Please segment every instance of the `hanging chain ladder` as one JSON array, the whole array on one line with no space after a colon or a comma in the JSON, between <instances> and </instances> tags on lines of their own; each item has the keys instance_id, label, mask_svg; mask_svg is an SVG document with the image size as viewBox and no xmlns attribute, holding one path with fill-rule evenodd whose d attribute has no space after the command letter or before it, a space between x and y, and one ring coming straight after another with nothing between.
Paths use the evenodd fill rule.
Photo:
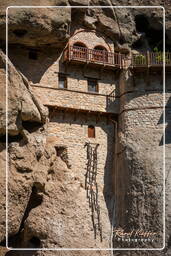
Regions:
<instances>
[{"instance_id":1,"label":"hanging chain ladder","mask_svg":"<svg viewBox=\"0 0 171 256\"><path fill-rule=\"evenodd\" d=\"M85 146L86 148L87 146L87 170L85 176L85 187L89 204L90 209L91 207L91 213L92 221L94 232L95 240L97 236L97 233L99 233L101 241L102 241L102 227L100 217L100 206L98 200L98 186L96 178L97 178L97 149L99 145L99 144L90 143L86 143Z\"/></svg>"}]
</instances>

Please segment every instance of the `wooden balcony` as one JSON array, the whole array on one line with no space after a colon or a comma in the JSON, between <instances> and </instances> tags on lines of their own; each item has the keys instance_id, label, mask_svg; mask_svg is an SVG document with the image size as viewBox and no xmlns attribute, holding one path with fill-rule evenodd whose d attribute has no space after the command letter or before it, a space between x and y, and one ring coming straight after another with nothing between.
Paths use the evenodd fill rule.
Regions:
<instances>
[{"instance_id":1,"label":"wooden balcony","mask_svg":"<svg viewBox=\"0 0 171 256\"><path fill-rule=\"evenodd\" d=\"M78 46L69 46L65 49L63 59L64 62L73 62L78 63L98 65L102 65L107 68L112 68L112 69L116 68L120 69L124 67L124 55L122 54L114 53L103 50L89 49L84 47Z\"/></svg>"},{"instance_id":2,"label":"wooden balcony","mask_svg":"<svg viewBox=\"0 0 171 256\"><path fill-rule=\"evenodd\" d=\"M163 53L159 52L149 52L134 54L132 54L128 57L123 54L110 52L104 50L90 49L84 47L78 46L71 46L69 45L65 50L64 52L63 59L64 62L68 62L83 64L92 64L97 66L102 65L107 68L116 69L132 68L140 71L144 69L148 69L149 68L154 69L158 68L162 69L163 65ZM165 59L166 69L171 69L171 53L166 51L165 55Z\"/></svg>"},{"instance_id":3,"label":"wooden balcony","mask_svg":"<svg viewBox=\"0 0 171 256\"><path fill-rule=\"evenodd\" d=\"M163 60L164 58L163 53L159 52L145 52L147 53L137 54L132 54L131 59L131 68L135 69L139 69L141 70L145 68L160 68L160 70L163 66ZM166 69L171 68L171 54L170 52L166 52L165 55L165 65Z\"/></svg>"}]
</instances>

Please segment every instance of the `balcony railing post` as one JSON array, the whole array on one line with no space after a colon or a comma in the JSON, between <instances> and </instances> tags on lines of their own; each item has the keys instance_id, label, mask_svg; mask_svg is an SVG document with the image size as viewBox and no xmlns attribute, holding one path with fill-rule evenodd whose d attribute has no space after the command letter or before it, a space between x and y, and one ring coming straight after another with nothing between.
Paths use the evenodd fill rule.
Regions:
<instances>
[{"instance_id":1,"label":"balcony railing post","mask_svg":"<svg viewBox=\"0 0 171 256\"><path fill-rule=\"evenodd\" d=\"M150 62L150 54L148 50L147 52L147 58L146 56L147 60L147 66L149 67L151 63Z\"/></svg>"},{"instance_id":2,"label":"balcony railing post","mask_svg":"<svg viewBox=\"0 0 171 256\"><path fill-rule=\"evenodd\" d=\"M118 58L118 62L120 69L121 67L121 55L119 51Z\"/></svg>"},{"instance_id":3,"label":"balcony railing post","mask_svg":"<svg viewBox=\"0 0 171 256\"><path fill-rule=\"evenodd\" d=\"M68 56L69 62L71 59L71 49L72 45L71 47L69 43L68 48Z\"/></svg>"},{"instance_id":4,"label":"balcony railing post","mask_svg":"<svg viewBox=\"0 0 171 256\"><path fill-rule=\"evenodd\" d=\"M88 57L89 53L87 47L85 52L86 58L86 63L88 63L89 55Z\"/></svg>"}]
</instances>

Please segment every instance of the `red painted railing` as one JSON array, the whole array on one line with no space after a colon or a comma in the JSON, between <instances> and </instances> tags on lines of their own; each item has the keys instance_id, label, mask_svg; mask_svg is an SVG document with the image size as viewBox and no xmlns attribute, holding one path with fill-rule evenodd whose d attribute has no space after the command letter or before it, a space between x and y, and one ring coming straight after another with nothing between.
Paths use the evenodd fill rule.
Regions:
<instances>
[{"instance_id":1,"label":"red painted railing","mask_svg":"<svg viewBox=\"0 0 171 256\"><path fill-rule=\"evenodd\" d=\"M103 50L89 49L84 47L78 46L69 46L65 51L64 56L64 60L67 60L72 61L70 60L82 61L90 63L94 63L112 66L123 67L123 63L124 55L116 53L114 53Z\"/></svg>"}]
</instances>

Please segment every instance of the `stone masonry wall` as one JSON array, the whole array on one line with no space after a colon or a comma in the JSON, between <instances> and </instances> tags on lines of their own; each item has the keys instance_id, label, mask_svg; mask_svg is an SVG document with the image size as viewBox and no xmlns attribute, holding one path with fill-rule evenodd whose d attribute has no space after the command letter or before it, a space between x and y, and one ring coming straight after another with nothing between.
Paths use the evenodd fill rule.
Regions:
<instances>
[{"instance_id":1,"label":"stone masonry wall","mask_svg":"<svg viewBox=\"0 0 171 256\"><path fill-rule=\"evenodd\" d=\"M85 177L87 165L87 151L85 145L86 142L94 143L98 143L99 145L97 152L97 165L98 169L97 173L98 195L99 205L100 205L102 228L103 239L103 243L97 244L102 248L106 248L109 246L109 242L111 231L111 225L110 221L112 217L112 198L113 194L112 189L113 185L112 184L113 156L114 146L114 127L113 123L106 123L106 118L101 118L97 124L95 116L89 117L86 121L84 115L78 115L75 121L75 115L70 113L66 113L65 118L61 112L56 112L50 120L48 124L48 135L47 139L53 146L58 147L66 147L67 151L68 158L68 162L70 167L70 172L74 176L76 176L82 187L85 188ZM77 220L77 225L74 226L75 232L80 232L79 229L83 229L86 227L85 233L89 232L89 238L94 240L93 236L93 232L91 220L91 213L86 195L86 189L82 197L82 202L80 202L80 207L83 207L82 211L87 213L84 220L84 227L79 226ZM88 125L95 125L95 138L88 138ZM70 232L69 227L67 232ZM80 219L80 226L82 222ZM66 219L66 222L70 221ZM99 239L97 237L97 242Z\"/></svg>"},{"instance_id":2,"label":"stone masonry wall","mask_svg":"<svg viewBox=\"0 0 171 256\"><path fill-rule=\"evenodd\" d=\"M95 47L100 45L101 46L105 47L108 50L106 51L114 52L114 45L112 41L112 40L106 38L105 39L101 33L90 31L80 29L76 29L74 32L73 36L70 39L70 44L73 44L77 42L83 42L86 46L87 48L92 49Z\"/></svg>"},{"instance_id":3,"label":"stone masonry wall","mask_svg":"<svg viewBox=\"0 0 171 256\"><path fill-rule=\"evenodd\" d=\"M55 104L61 106L87 109L96 111L111 112L118 113L118 104L116 100L114 103L113 99L107 99L105 95L109 95L116 87L118 83L118 75L111 70L104 70L103 73L100 69L84 68L83 66L73 65L66 67L61 63L60 59L62 53L59 51L54 52L54 50L49 51L47 56L45 49L38 52L38 60L30 60L28 57L29 52L28 49L23 49L17 48L15 49L11 49L9 54L10 58L24 75L35 85L43 87L58 88L58 73L65 73L67 76L67 89L72 90L83 92L88 92L88 85L87 78L97 79L98 83L99 91L98 93L81 94L68 91L69 92L60 90L56 91L49 89L45 89L34 87L34 92L37 94L44 104L55 105Z\"/></svg>"},{"instance_id":4,"label":"stone masonry wall","mask_svg":"<svg viewBox=\"0 0 171 256\"><path fill-rule=\"evenodd\" d=\"M104 112L117 113L118 111L118 101L113 99L114 98L107 98L107 97L103 95L93 94L88 94L75 92L61 89L57 90L53 90L49 88L41 88L37 86L38 87L32 87L32 90L37 96L45 105L58 106L79 109Z\"/></svg>"},{"instance_id":5,"label":"stone masonry wall","mask_svg":"<svg viewBox=\"0 0 171 256\"><path fill-rule=\"evenodd\" d=\"M128 230L133 229L141 229L156 232L157 234L153 242L135 243L130 245L126 242L119 245L122 247L146 247L163 248L163 242L163 196L164 168L163 163L164 159L163 146L163 96L162 92L163 88L162 83L162 74L158 73L150 73L151 84L146 78L146 73L142 74L134 74L134 78L128 71L122 74L120 84L120 94L121 92L120 103L119 130L118 132L120 143L118 147L118 164L117 185L115 186L117 198L118 206L116 206L116 222L118 226ZM166 106L169 107L169 95L166 93ZM117 245L115 240L114 245ZM134 84L132 81L134 79Z\"/></svg>"}]
</instances>

